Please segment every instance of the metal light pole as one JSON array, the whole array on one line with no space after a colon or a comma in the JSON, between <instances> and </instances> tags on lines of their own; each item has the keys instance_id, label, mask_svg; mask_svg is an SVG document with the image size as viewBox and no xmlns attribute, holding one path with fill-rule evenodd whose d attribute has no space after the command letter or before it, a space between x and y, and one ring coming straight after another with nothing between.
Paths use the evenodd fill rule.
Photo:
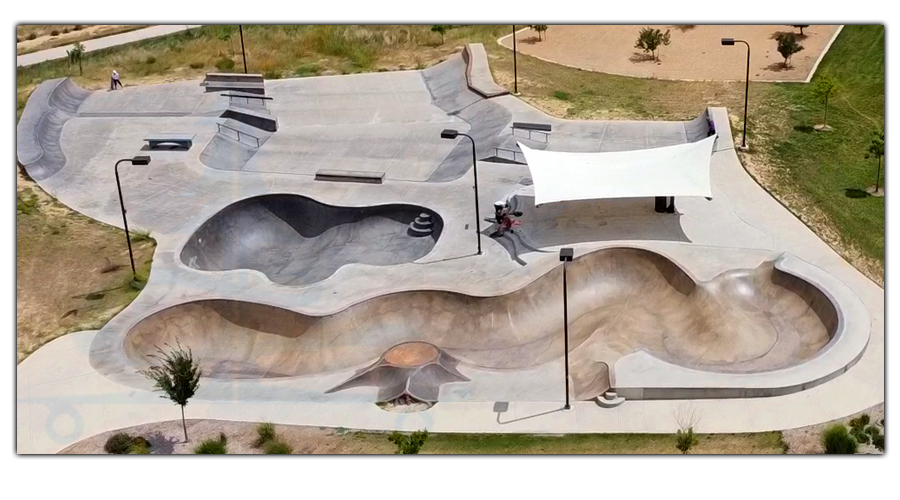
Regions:
<instances>
[{"instance_id":1,"label":"metal light pole","mask_svg":"<svg viewBox=\"0 0 900 500\"><path fill-rule=\"evenodd\" d=\"M749 89L750 52L750 46L748 42L731 38L722 38L720 43L724 46L732 46L737 42L744 43L747 47L747 60L746 69L745 92L744 121L743 126L742 142L740 148L743 152L749 149L746 144L747 116L748 99Z\"/></svg>"},{"instance_id":2,"label":"metal light pole","mask_svg":"<svg viewBox=\"0 0 900 500\"><path fill-rule=\"evenodd\" d=\"M242 31L242 25L239 25L239 29L241 42L242 52L242 56L245 75L246 74L248 73L247 67L246 56L245 52L243 36Z\"/></svg>"},{"instance_id":3,"label":"metal light pole","mask_svg":"<svg viewBox=\"0 0 900 500\"><path fill-rule=\"evenodd\" d=\"M472 143L473 170L474 176L475 201L476 219L476 230L478 245L478 255L482 255L480 223L480 215L478 193L477 168L477 159L475 143L474 139L470 136L452 129L446 129L441 132L441 138L446 139L455 139L459 136L467 137Z\"/></svg>"},{"instance_id":4,"label":"metal light pole","mask_svg":"<svg viewBox=\"0 0 900 500\"><path fill-rule=\"evenodd\" d=\"M116 162L114 169L120 203L123 219L131 266L133 273L133 278L136 274L136 271L134 261L132 247L130 240L130 235L127 222L126 212L123 201L122 192L118 169L119 164L123 162L131 162L132 165L148 165L151 160L150 156L136 156L132 158L122 159Z\"/></svg>"},{"instance_id":5,"label":"metal light pole","mask_svg":"<svg viewBox=\"0 0 900 500\"><path fill-rule=\"evenodd\" d=\"M513 25L512 30L512 37L514 56L514 94L518 95L517 82L517 61L516 38L516 32L515 25Z\"/></svg>"},{"instance_id":6,"label":"metal light pole","mask_svg":"<svg viewBox=\"0 0 900 500\"><path fill-rule=\"evenodd\" d=\"M569 395L569 379L568 344L567 291L567 263L572 261L574 252L572 248L562 248L559 255L560 261L563 262L563 294L564 316L564 339L565 361L565 382L566 396L564 410L570 410Z\"/></svg>"}]
</instances>

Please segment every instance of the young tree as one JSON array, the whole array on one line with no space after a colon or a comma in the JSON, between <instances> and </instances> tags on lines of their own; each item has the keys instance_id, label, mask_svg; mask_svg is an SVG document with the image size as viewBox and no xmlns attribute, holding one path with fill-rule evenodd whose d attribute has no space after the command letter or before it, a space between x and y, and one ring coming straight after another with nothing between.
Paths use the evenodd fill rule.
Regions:
<instances>
[{"instance_id":1,"label":"young tree","mask_svg":"<svg viewBox=\"0 0 900 500\"><path fill-rule=\"evenodd\" d=\"M413 432L411 435L406 435L396 431L391 434L388 438L390 442L396 445L397 449L394 454L417 454L427 439L428 435L427 430Z\"/></svg>"},{"instance_id":2,"label":"young tree","mask_svg":"<svg viewBox=\"0 0 900 500\"><path fill-rule=\"evenodd\" d=\"M657 29L647 27L641 29L639 36L634 47L642 49L645 53L649 52L653 56L654 60L659 60L657 49L662 45L669 45L670 41L670 30L668 30L664 33Z\"/></svg>"},{"instance_id":3,"label":"young tree","mask_svg":"<svg viewBox=\"0 0 900 500\"><path fill-rule=\"evenodd\" d=\"M160 363L139 372L155 383L155 390L163 392L162 398L167 398L181 406L181 410L185 440L188 441L184 412L184 408L198 388L201 371L193 359L191 349L185 350L176 340L176 348L169 347L168 353L157 346L158 353L150 356Z\"/></svg>"},{"instance_id":4,"label":"young tree","mask_svg":"<svg viewBox=\"0 0 900 500\"><path fill-rule=\"evenodd\" d=\"M73 46L71 50L67 50L68 62L70 66L76 62L77 62L79 67L79 74L83 75L82 63L82 59L84 52L85 47L82 43L76 42Z\"/></svg>"},{"instance_id":5,"label":"young tree","mask_svg":"<svg viewBox=\"0 0 900 500\"><path fill-rule=\"evenodd\" d=\"M824 116L822 130L828 130L829 128L827 124L827 112L829 99L836 94L838 84L836 79L826 74L819 77L813 90L814 95L818 101L824 104Z\"/></svg>"},{"instance_id":6,"label":"young tree","mask_svg":"<svg viewBox=\"0 0 900 500\"><path fill-rule=\"evenodd\" d=\"M885 152L884 133L876 130L873 134L874 136L871 142L865 157L867 159L873 157L877 157L878 165L875 187L875 192L878 193L881 173L881 162Z\"/></svg>"},{"instance_id":7,"label":"young tree","mask_svg":"<svg viewBox=\"0 0 900 500\"><path fill-rule=\"evenodd\" d=\"M542 41L542 34L547 31L547 30L549 26L547 25L529 25L529 27L533 30L538 32L539 36L539 41Z\"/></svg>"},{"instance_id":8,"label":"young tree","mask_svg":"<svg viewBox=\"0 0 900 500\"><path fill-rule=\"evenodd\" d=\"M446 25L432 25L431 27L431 31L439 33L441 37L441 45L443 45L444 41L444 36L447 31L449 27Z\"/></svg>"},{"instance_id":9,"label":"young tree","mask_svg":"<svg viewBox=\"0 0 900 500\"><path fill-rule=\"evenodd\" d=\"M785 68L789 67L790 60L793 54L794 54L805 49L797 42L796 37L793 33L780 33L777 38L777 51L784 57L784 61L783 65Z\"/></svg>"},{"instance_id":10,"label":"young tree","mask_svg":"<svg viewBox=\"0 0 900 500\"><path fill-rule=\"evenodd\" d=\"M684 430L681 429L677 430L676 439L676 448L684 454L688 453L692 447L696 445L698 441L693 431L693 427L689 427Z\"/></svg>"}]
</instances>

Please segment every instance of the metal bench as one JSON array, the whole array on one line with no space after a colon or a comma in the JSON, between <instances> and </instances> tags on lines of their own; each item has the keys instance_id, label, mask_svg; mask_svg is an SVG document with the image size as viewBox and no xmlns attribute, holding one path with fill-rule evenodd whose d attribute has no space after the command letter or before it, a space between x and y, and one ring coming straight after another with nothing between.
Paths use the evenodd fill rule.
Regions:
<instances>
[{"instance_id":1,"label":"metal bench","mask_svg":"<svg viewBox=\"0 0 900 500\"><path fill-rule=\"evenodd\" d=\"M163 145L168 146L189 149L192 145L195 134L187 133L161 133L150 135L143 140L147 142L150 149L156 149Z\"/></svg>"},{"instance_id":2,"label":"metal bench","mask_svg":"<svg viewBox=\"0 0 900 500\"><path fill-rule=\"evenodd\" d=\"M513 136L516 130L523 130L528 132L528 139L532 139L532 133L535 132L542 134L546 142L549 138L552 128L551 124L544 124L524 122L513 122L512 127Z\"/></svg>"},{"instance_id":3,"label":"metal bench","mask_svg":"<svg viewBox=\"0 0 900 500\"><path fill-rule=\"evenodd\" d=\"M376 184L382 184L385 174L382 172L360 171L339 170L319 169L315 176L315 180L320 181L349 182L369 183Z\"/></svg>"},{"instance_id":4,"label":"metal bench","mask_svg":"<svg viewBox=\"0 0 900 500\"><path fill-rule=\"evenodd\" d=\"M229 104L238 103L244 103L248 105L259 105L260 107L268 112L266 105L266 101L270 101L274 99L270 96L268 96L250 93L238 91L228 91L219 95L229 98Z\"/></svg>"}]
</instances>

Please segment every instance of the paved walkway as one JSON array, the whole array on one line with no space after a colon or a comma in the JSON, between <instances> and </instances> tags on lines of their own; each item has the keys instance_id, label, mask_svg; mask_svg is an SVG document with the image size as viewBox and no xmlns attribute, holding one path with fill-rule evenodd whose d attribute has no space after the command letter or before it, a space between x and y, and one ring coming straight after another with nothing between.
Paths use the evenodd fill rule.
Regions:
<instances>
[{"instance_id":1,"label":"paved walkway","mask_svg":"<svg viewBox=\"0 0 900 500\"><path fill-rule=\"evenodd\" d=\"M83 42L86 52L102 49L166 35L202 26L200 25L158 25L139 30L88 40ZM72 44L17 56L17 66L29 66L50 60L67 58L66 51L71 49Z\"/></svg>"}]
</instances>

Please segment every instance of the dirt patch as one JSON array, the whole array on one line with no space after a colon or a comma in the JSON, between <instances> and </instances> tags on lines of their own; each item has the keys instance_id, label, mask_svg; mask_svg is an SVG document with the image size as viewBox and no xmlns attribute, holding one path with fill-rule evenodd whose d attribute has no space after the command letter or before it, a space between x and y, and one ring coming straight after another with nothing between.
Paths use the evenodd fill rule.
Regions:
<instances>
[{"instance_id":1,"label":"dirt patch","mask_svg":"<svg viewBox=\"0 0 900 500\"><path fill-rule=\"evenodd\" d=\"M81 215L60 204L18 171L17 178L16 250L16 285L17 363L42 345L66 333L99 328L137 297L139 291L131 286L132 276L123 231ZM156 242L151 241L134 242L135 261L139 276L147 277Z\"/></svg>"},{"instance_id":2,"label":"dirt patch","mask_svg":"<svg viewBox=\"0 0 900 500\"><path fill-rule=\"evenodd\" d=\"M821 435L824 430L835 423L841 423L848 426L850 420L864 414L868 414L872 423L881 422L885 415L884 402L865 410L843 418L816 425L782 431L784 443L788 446L788 454L820 454L825 452L821 442ZM858 453L863 454L884 454L870 443L860 445Z\"/></svg>"},{"instance_id":3,"label":"dirt patch","mask_svg":"<svg viewBox=\"0 0 900 500\"><path fill-rule=\"evenodd\" d=\"M804 81L827 44L838 29L838 25L814 25L804 28L804 37L798 40L805 49L792 57L791 67L784 69L774 36L781 32L800 32L785 25L698 25L685 29L685 25L650 25L663 31L670 30L671 45L661 47L658 62L633 46L643 25L554 25L549 27L542 42L529 30L517 34L517 51L568 66L611 74L649 78L684 80L743 80L746 73L746 47L739 43L735 46L722 46L720 40L726 37L747 41L751 45L750 81ZM511 48L513 39L510 35L501 41L504 46Z\"/></svg>"}]
</instances>

